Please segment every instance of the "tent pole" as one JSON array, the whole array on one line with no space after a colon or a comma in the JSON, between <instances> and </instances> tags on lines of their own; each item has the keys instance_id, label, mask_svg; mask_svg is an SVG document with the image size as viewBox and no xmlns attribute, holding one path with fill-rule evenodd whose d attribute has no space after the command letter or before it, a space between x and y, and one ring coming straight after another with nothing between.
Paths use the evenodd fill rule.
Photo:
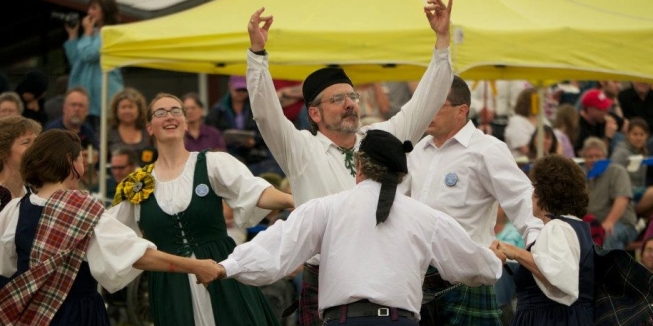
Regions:
<instances>
[{"instance_id":1,"label":"tent pole","mask_svg":"<svg viewBox=\"0 0 653 326\"><path fill-rule=\"evenodd\" d=\"M208 96L208 87L207 74L203 73L199 73L197 74L198 78L198 95L201 100L204 104L202 115L204 117L207 115L210 108L210 105L208 101L209 97Z\"/></svg>"},{"instance_id":2,"label":"tent pole","mask_svg":"<svg viewBox=\"0 0 653 326\"><path fill-rule=\"evenodd\" d=\"M544 85L543 81L537 81L536 87L538 95L539 105L537 117L537 134L536 138L537 146L536 145L537 151L537 158L540 158L544 156L544 121L545 117L544 106L545 101L544 96L545 96Z\"/></svg>"},{"instance_id":3,"label":"tent pole","mask_svg":"<svg viewBox=\"0 0 653 326\"><path fill-rule=\"evenodd\" d=\"M107 115L108 81L108 72L103 70L102 77L101 104L100 144L99 163L100 168L99 175L99 196L103 203L105 202L106 192L107 169L108 149L108 137L107 139L108 131Z\"/></svg>"}]
</instances>

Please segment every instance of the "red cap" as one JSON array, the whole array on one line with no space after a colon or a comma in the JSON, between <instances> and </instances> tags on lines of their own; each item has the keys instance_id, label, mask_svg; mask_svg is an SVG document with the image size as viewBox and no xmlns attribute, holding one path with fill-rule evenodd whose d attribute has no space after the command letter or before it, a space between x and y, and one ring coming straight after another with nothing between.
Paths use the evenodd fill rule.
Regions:
<instances>
[{"instance_id":1,"label":"red cap","mask_svg":"<svg viewBox=\"0 0 653 326\"><path fill-rule=\"evenodd\" d=\"M607 111L613 105L613 101L606 97L606 96L602 91L595 89L586 92L582 99L582 104L585 109L592 107L598 109L602 111Z\"/></svg>"}]
</instances>

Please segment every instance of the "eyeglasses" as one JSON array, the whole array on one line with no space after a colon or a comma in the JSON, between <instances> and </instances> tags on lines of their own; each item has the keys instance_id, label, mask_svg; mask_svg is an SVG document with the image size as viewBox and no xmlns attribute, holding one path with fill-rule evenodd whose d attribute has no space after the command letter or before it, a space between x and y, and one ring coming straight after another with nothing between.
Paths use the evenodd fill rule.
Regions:
<instances>
[{"instance_id":1,"label":"eyeglasses","mask_svg":"<svg viewBox=\"0 0 653 326\"><path fill-rule=\"evenodd\" d=\"M114 170L122 170L128 167L129 166L111 166L111 169Z\"/></svg>"},{"instance_id":2,"label":"eyeglasses","mask_svg":"<svg viewBox=\"0 0 653 326\"><path fill-rule=\"evenodd\" d=\"M444 103L443 106L449 106L454 107L462 105L462 104L445 103Z\"/></svg>"},{"instance_id":3,"label":"eyeglasses","mask_svg":"<svg viewBox=\"0 0 653 326\"><path fill-rule=\"evenodd\" d=\"M346 98L347 97L351 99L354 103L359 103L360 99L360 95L358 93L354 92L349 92L351 93L342 93L334 95L326 100L320 101L320 102L316 104L319 105L323 103L328 101L333 104L340 105L341 105L345 102Z\"/></svg>"},{"instance_id":4,"label":"eyeglasses","mask_svg":"<svg viewBox=\"0 0 653 326\"><path fill-rule=\"evenodd\" d=\"M181 116L185 114L185 110L182 108L177 107L173 107L173 108L168 110L163 108L159 109L156 110L152 112L153 117L160 118L166 117L169 112L172 116Z\"/></svg>"}]
</instances>

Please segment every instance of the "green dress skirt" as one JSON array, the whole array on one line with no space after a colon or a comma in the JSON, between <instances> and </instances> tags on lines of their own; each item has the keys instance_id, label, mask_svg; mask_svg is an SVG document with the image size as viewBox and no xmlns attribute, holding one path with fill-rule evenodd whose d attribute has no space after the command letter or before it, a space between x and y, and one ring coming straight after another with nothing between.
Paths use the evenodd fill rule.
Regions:
<instances>
[{"instance_id":1,"label":"green dress skirt","mask_svg":"<svg viewBox=\"0 0 653 326\"><path fill-rule=\"evenodd\" d=\"M153 242L159 250L180 256L189 257L193 254L199 259L212 259L219 262L225 259L235 249L235 242L227 234L222 209L222 199L211 188L208 176L205 152L198 153L193 180L194 192L189 206L185 211L172 215L167 214L159 207L153 194L140 205L140 220L139 225L145 238ZM247 286L231 278L213 282L208 287L216 325L279 325L279 321L258 287ZM193 305L188 276L182 273L147 272L150 307L150 313L156 326L165 326L194 325Z\"/></svg>"}]
</instances>

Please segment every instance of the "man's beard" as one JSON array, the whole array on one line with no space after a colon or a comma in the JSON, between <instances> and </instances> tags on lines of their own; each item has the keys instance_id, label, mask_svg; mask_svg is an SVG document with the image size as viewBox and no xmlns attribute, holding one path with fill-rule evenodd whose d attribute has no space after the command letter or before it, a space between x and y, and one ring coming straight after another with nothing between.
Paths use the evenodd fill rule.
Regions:
<instances>
[{"instance_id":1,"label":"man's beard","mask_svg":"<svg viewBox=\"0 0 653 326\"><path fill-rule=\"evenodd\" d=\"M68 121L69 124L75 127L80 127L84 122L85 121L80 118L81 117L73 116Z\"/></svg>"},{"instance_id":2,"label":"man's beard","mask_svg":"<svg viewBox=\"0 0 653 326\"><path fill-rule=\"evenodd\" d=\"M347 133L355 133L359 131L360 125L360 119L357 114L353 111L349 111L343 116L339 122L329 124L325 124L325 128L329 130L338 132ZM347 119L354 116L355 121L351 121L354 119Z\"/></svg>"}]
</instances>

